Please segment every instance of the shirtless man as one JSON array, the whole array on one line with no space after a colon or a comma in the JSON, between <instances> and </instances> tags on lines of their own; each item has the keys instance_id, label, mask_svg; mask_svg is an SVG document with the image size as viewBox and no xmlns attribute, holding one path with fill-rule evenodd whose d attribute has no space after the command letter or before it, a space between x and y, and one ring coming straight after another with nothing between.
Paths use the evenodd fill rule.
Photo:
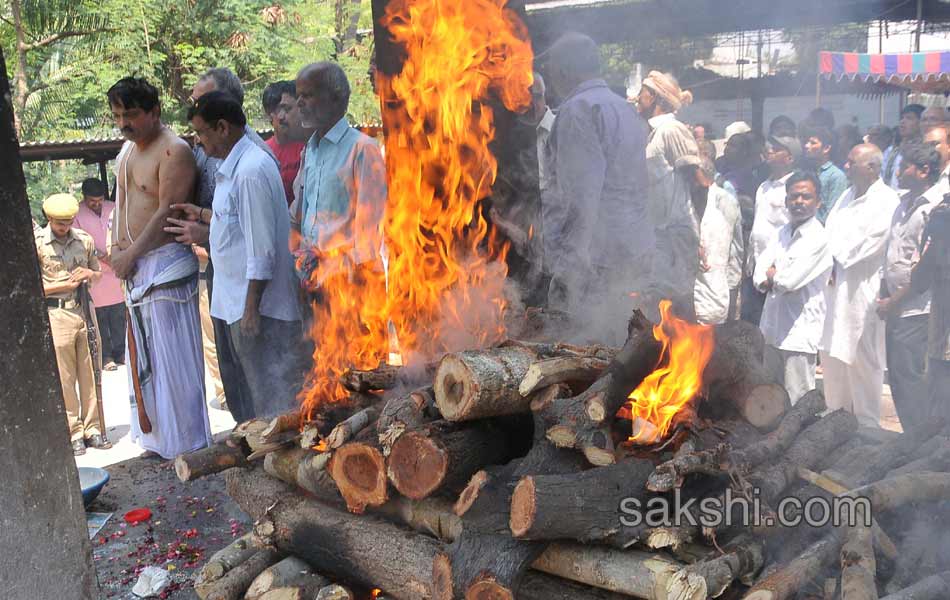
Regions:
<instances>
[{"instance_id":1,"label":"shirtless man","mask_svg":"<svg viewBox=\"0 0 950 600\"><path fill-rule=\"evenodd\" d=\"M148 450L168 459L210 444L210 430L204 398L204 379L200 325L197 307L197 283L198 261L189 247L178 244L164 229L173 202L190 202L196 174L194 157L188 145L161 122L161 109L157 89L140 78L123 78L108 90L108 101L117 126L127 140L116 161L117 199L112 228L111 263L117 276L124 281L126 306L130 314L129 358L130 388L137 414L131 420L132 438Z\"/></svg>"}]
</instances>

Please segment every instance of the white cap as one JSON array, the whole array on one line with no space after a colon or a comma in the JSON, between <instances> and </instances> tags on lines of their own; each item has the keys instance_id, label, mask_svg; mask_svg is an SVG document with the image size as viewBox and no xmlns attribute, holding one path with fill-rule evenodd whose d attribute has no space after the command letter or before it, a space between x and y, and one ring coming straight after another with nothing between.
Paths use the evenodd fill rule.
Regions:
<instances>
[{"instance_id":1,"label":"white cap","mask_svg":"<svg viewBox=\"0 0 950 600\"><path fill-rule=\"evenodd\" d=\"M732 136L743 133L747 133L751 131L751 127L747 123L743 121L736 121L729 125L725 130L725 140L729 140Z\"/></svg>"}]
</instances>

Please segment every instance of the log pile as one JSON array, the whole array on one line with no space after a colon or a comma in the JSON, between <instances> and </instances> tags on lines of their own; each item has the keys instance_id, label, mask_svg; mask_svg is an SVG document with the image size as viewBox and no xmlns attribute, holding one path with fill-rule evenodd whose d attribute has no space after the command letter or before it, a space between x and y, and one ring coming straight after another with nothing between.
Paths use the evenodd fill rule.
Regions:
<instances>
[{"instance_id":1,"label":"log pile","mask_svg":"<svg viewBox=\"0 0 950 600\"><path fill-rule=\"evenodd\" d=\"M343 375L350 399L302 419L296 413L240 424L224 443L177 458L176 471L183 481L223 471L230 496L256 521L253 532L212 556L194 584L200 597L257 600L370 598L464 600L576 600L748 598L752 599L831 598L950 598L947 558L923 560L927 524L946 523L950 485L950 428L936 422L925 430L883 441L860 435L855 417L843 411L828 412L821 391L811 391L791 407L787 393L768 376L761 335L755 327L735 321L715 328L713 354L703 373L703 392L679 415L677 429L661 444L640 447L628 441L633 426L623 408L632 391L666 359L651 322L635 312L623 348L512 341L493 348L448 354L438 364L412 375L394 366ZM786 527L774 519L802 516L784 504L787 499L850 500L860 521ZM735 499L746 499L760 514L747 519ZM870 498L872 515L858 501Z\"/></svg>"}]
</instances>

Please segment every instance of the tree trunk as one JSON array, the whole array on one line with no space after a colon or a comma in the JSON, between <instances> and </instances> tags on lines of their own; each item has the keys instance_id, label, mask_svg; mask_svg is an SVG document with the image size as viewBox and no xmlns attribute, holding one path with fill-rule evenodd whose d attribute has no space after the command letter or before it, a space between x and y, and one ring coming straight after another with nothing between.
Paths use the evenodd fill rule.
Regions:
<instances>
[{"instance_id":1,"label":"tree trunk","mask_svg":"<svg viewBox=\"0 0 950 600\"><path fill-rule=\"evenodd\" d=\"M207 586L219 580L228 572L254 555L260 549L252 545L253 534L247 533L213 554L206 564L200 570L195 580L195 586L196 592L203 596L210 590Z\"/></svg>"},{"instance_id":2,"label":"tree trunk","mask_svg":"<svg viewBox=\"0 0 950 600\"><path fill-rule=\"evenodd\" d=\"M432 576L433 596L436 600L452 600L459 597L468 600L506 598L514 598L520 587L523 575L529 566L544 550L544 544L525 543L502 535L463 531L462 535L446 550L437 554L434 559Z\"/></svg>"},{"instance_id":3,"label":"tree trunk","mask_svg":"<svg viewBox=\"0 0 950 600\"><path fill-rule=\"evenodd\" d=\"M582 386L581 389L586 388L596 380L609 365L609 360L597 357L581 356L566 356L545 359L531 363L519 386L519 392L522 396L526 397L537 391L549 386L561 383L572 384L572 387Z\"/></svg>"},{"instance_id":4,"label":"tree trunk","mask_svg":"<svg viewBox=\"0 0 950 600\"><path fill-rule=\"evenodd\" d=\"M383 364L374 369L364 370L347 369L340 377L340 381L344 388L352 392L367 392L375 390L388 390L394 388L398 383L403 367Z\"/></svg>"},{"instance_id":5,"label":"tree trunk","mask_svg":"<svg viewBox=\"0 0 950 600\"><path fill-rule=\"evenodd\" d=\"M196 584L195 590L203 600L239 600L244 597L245 593L251 584L261 572L275 563L279 560L279 554L272 548L263 548L258 550L249 558L229 571L221 578L202 587L203 595Z\"/></svg>"},{"instance_id":6,"label":"tree trunk","mask_svg":"<svg viewBox=\"0 0 950 600\"><path fill-rule=\"evenodd\" d=\"M487 465L501 463L512 458L507 438L501 431L485 423L477 423L460 427L443 421L428 425L421 429L403 434L393 445L387 463L388 477L399 492L412 499L420 500L440 490L458 490L467 483L474 473Z\"/></svg>"},{"instance_id":7,"label":"tree trunk","mask_svg":"<svg viewBox=\"0 0 950 600\"><path fill-rule=\"evenodd\" d=\"M388 500L389 494L385 460L382 453L374 430L363 430L354 441L345 444L336 450L330 458L327 468L352 513L361 513L369 506L380 506Z\"/></svg>"},{"instance_id":8,"label":"tree trunk","mask_svg":"<svg viewBox=\"0 0 950 600\"><path fill-rule=\"evenodd\" d=\"M330 449L336 449L352 439L364 429L375 426L375 422L379 415L379 406L371 406L360 411L336 425L327 438L327 443Z\"/></svg>"},{"instance_id":9,"label":"tree trunk","mask_svg":"<svg viewBox=\"0 0 950 600\"><path fill-rule=\"evenodd\" d=\"M519 393L518 387L528 368L537 357L533 352L519 347L503 347L477 351L473 350L445 355L440 362L435 374L433 385L436 403L443 417L449 421L461 421L513 414L529 411L530 400Z\"/></svg>"},{"instance_id":10,"label":"tree trunk","mask_svg":"<svg viewBox=\"0 0 950 600\"><path fill-rule=\"evenodd\" d=\"M876 584L876 566L872 539L871 528L865 524L866 511L863 505L856 505L855 525L846 529L845 540L840 552L841 572L841 600L877 600L878 596Z\"/></svg>"},{"instance_id":11,"label":"tree trunk","mask_svg":"<svg viewBox=\"0 0 950 600\"><path fill-rule=\"evenodd\" d=\"M176 474L181 482L188 482L207 475L220 472L233 467L247 467L248 463L244 452L238 448L233 447L224 442L220 442L205 448L176 457L174 464Z\"/></svg>"},{"instance_id":12,"label":"tree trunk","mask_svg":"<svg viewBox=\"0 0 950 600\"><path fill-rule=\"evenodd\" d=\"M16 55L16 65L14 77L14 98L13 98L15 125L18 137L22 135L22 116L29 94L29 84L27 80L27 60L26 37L23 21L21 0L11 0L11 10L15 33Z\"/></svg>"},{"instance_id":13,"label":"tree trunk","mask_svg":"<svg viewBox=\"0 0 950 600\"><path fill-rule=\"evenodd\" d=\"M385 403L376 422L376 429L384 456L389 456L393 444L403 433L420 427L425 424L441 418L435 403L434 393L432 387L428 386L416 390L408 394L392 398Z\"/></svg>"}]
</instances>

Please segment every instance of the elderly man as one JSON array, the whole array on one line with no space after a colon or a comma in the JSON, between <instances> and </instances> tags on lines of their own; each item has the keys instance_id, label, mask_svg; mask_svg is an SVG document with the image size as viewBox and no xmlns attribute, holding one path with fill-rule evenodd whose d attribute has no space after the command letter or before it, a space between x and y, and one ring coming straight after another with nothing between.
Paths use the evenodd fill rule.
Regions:
<instances>
[{"instance_id":1,"label":"elderly man","mask_svg":"<svg viewBox=\"0 0 950 600\"><path fill-rule=\"evenodd\" d=\"M101 274L95 246L91 236L73 226L79 207L74 197L68 194L55 194L44 200L43 209L49 221L47 226L36 231L35 238L54 347L62 388L72 448L74 455L84 455L86 444L98 448L107 447L99 429L93 359L91 355L87 335L87 326L76 290L85 282L96 284Z\"/></svg>"},{"instance_id":2,"label":"elderly man","mask_svg":"<svg viewBox=\"0 0 950 600\"><path fill-rule=\"evenodd\" d=\"M766 296L751 280L759 258L781 228L790 221L786 205L787 190L786 183L801 156L801 144L796 137L772 137L767 142L765 155L769 173L768 179L759 186L755 199L755 211L750 236L750 245L746 260L746 277L743 284L742 295L742 319L752 323L759 324Z\"/></svg>"},{"instance_id":3,"label":"elderly man","mask_svg":"<svg viewBox=\"0 0 950 600\"><path fill-rule=\"evenodd\" d=\"M646 190L648 182L645 153L647 133L646 126L625 99L613 93L602 78L598 46L589 37L569 32L557 40L547 52L546 70L547 80L556 95L562 98L550 140L554 170L551 188L542 199L542 214L545 265L552 278L548 296L549 305L572 314L595 338L616 342L622 341L614 324L629 313L629 293L647 288L653 258L654 232L648 213ZM644 307L656 313L654 305Z\"/></svg>"},{"instance_id":4,"label":"elderly man","mask_svg":"<svg viewBox=\"0 0 950 600\"><path fill-rule=\"evenodd\" d=\"M84 180L81 187L83 199L80 204L75 223L77 227L92 236L101 268L101 278L91 286L90 292L95 309L102 345L101 359L103 364L103 370L113 371L125 363L125 347L126 325L124 298L121 286L106 258L109 247L109 230L115 203L106 199L107 191L105 184L101 180L94 178Z\"/></svg>"},{"instance_id":5,"label":"elderly man","mask_svg":"<svg viewBox=\"0 0 950 600\"><path fill-rule=\"evenodd\" d=\"M699 152L698 146L688 127L677 119L675 114L683 105L692 102L692 93L682 91L672 75L652 71L643 82L636 101L637 110L648 123L650 130L646 146L649 210L657 241L653 270L658 298L691 298L697 273L697 255L699 248L698 229L695 225L690 205L695 169L687 169L688 172L678 171L675 166L686 157L698 158Z\"/></svg>"},{"instance_id":6,"label":"elderly man","mask_svg":"<svg viewBox=\"0 0 950 600\"><path fill-rule=\"evenodd\" d=\"M304 146L304 140L298 139L301 135L300 118L296 102L296 87L293 81L280 81L267 85L262 96L262 105L265 113L269 118L275 134L265 142L276 158L279 166L288 206L293 202L293 183L300 168L302 151Z\"/></svg>"},{"instance_id":7,"label":"elderly man","mask_svg":"<svg viewBox=\"0 0 950 600\"><path fill-rule=\"evenodd\" d=\"M292 260L288 246L289 222L280 174L272 159L245 135L246 118L241 107L231 95L215 90L204 95L189 110L189 119L209 156L223 160L218 170L214 201L211 209L181 204L174 207L186 211L191 219L210 222L211 258L216 263L211 315L228 324L230 351L236 358L242 381L247 383L239 397L252 399L247 406L229 402L229 407L237 422L274 415L291 409L295 404L305 360L300 343L300 316Z\"/></svg>"},{"instance_id":8,"label":"elderly man","mask_svg":"<svg viewBox=\"0 0 950 600\"><path fill-rule=\"evenodd\" d=\"M931 106L925 110L921 115L920 121L921 131L925 134L933 128L946 124L948 119L947 110L945 107Z\"/></svg>"},{"instance_id":9,"label":"elderly man","mask_svg":"<svg viewBox=\"0 0 950 600\"><path fill-rule=\"evenodd\" d=\"M886 322L886 352L889 382L896 409L904 431L912 431L927 423L930 416L925 377L927 357L927 337L931 298L930 292L916 293L911 286L911 272L919 261L925 226L931 210L943 199L937 181L940 170L940 156L932 146L921 144L911 144L903 146L900 179L901 188L906 190L893 217L885 251L883 283L876 313Z\"/></svg>"},{"instance_id":10,"label":"elderly man","mask_svg":"<svg viewBox=\"0 0 950 600\"><path fill-rule=\"evenodd\" d=\"M796 403L805 393L815 388L815 378L817 351L825 318L825 289L833 264L826 231L816 217L820 201L820 182L814 173L798 171L785 178L787 218L789 222L779 229L757 259L753 279L755 286L767 294L760 324L766 343L777 351L782 361L782 380L792 403Z\"/></svg>"},{"instance_id":11,"label":"elderly man","mask_svg":"<svg viewBox=\"0 0 950 600\"><path fill-rule=\"evenodd\" d=\"M137 413L131 420L132 439L147 450L168 458L209 445L211 437L206 405L197 294L198 262L190 248L177 243L163 228L167 218L174 215L170 205L191 201L196 173L194 158L188 144L162 123L158 90L143 79L124 78L108 89L108 100L117 126L127 140L117 160L117 203L114 211L110 260L118 278L125 280L126 304L130 317L128 344L130 384L129 388Z\"/></svg>"},{"instance_id":12,"label":"elderly man","mask_svg":"<svg viewBox=\"0 0 950 600\"><path fill-rule=\"evenodd\" d=\"M224 399L218 392L217 400L229 407L231 402L239 406L251 406L252 399L238 397L247 388L236 359L230 352L229 329L221 320L211 317L215 349L214 358L224 393ZM214 270L213 262L208 257L209 228L204 222L187 219L170 219L164 230L175 236L176 241L194 248L203 264L209 306L213 299L213 288ZM243 106L244 90L239 78L230 68L211 68L201 76L193 87L190 100L193 104L204 95L212 91L221 91L229 94ZM196 202L199 207L211 208L215 191L217 172L222 160L209 155L199 141L193 149L198 175L196 182ZM270 147L247 125L244 133L252 142L271 156L276 161ZM210 349L206 343L206 356L210 357ZM216 372L212 367L211 374Z\"/></svg>"},{"instance_id":13,"label":"elderly man","mask_svg":"<svg viewBox=\"0 0 950 600\"><path fill-rule=\"evenodd\" d=\"M691 165L684 168L684 172L691 175L690 188L694 229L699 240L698 257L699 266L693 290L693 307L697 322L707 324L721 324L728 318L731 301L731 290L737 286L741 277L743 249L743 233L738 202L731 194L715 184L715 166L710 158L684 157L676 165Z\"/></svg>"},{"instance_id":14,"label":"elderly man","mask_svg":"<svg viewBox=\"0 0 950 600\"><path fill-rule=\"evenodd\" d=\"M333 268L320 268L316 281L312 278L316 264L324 254L343 249L345 259L337 264L349 264L354 268L381 268L381 225L386 199L385 166L378 146L374 140L351 126L345 116L349 105L350 87L346 75L339 65L329 62L318 62L304 67L298 74L296 81L297 101L303 128L314 130L305 147L299 179L302 183L302 193L291 207L291 225L301 236L299 251L304 257L298 261L298 273L310 290L319 287L327 277L336 274Z\"/></svg>"},{"instance_id":15,"label":"elderly man","mask_svg":"<svg viewBox=\"0 0 950 600\"><path fill-rule=\"evenodd\" d=\"M842 408L854 413L861 425L879 427L884 361L884 327L874 310L879 289L886 239L894 212L899 203L898 194L880 179L881 153L877 146L862 144L851 150L846 166L852 186L842 196L828 217L829 245L834 261L833 272L826 290L827 315L820 345L820 359L824 373L824 388L827 406L831 409Z\"/></svg>"},{"instance_id":16,"label":"elderly man","mask_svg":"<svg viewBox=\"0 0 950 600\"><path fill-rule=\"evenodd\" d=\"M938 194L942 201L942 196L950 192L950 125L944 124L938 126L932 127L924 136L923 140L925 144L933 146L936 150L940 157L940 172L938 176L937 189L934 193Z\"/></svg>"},{"instance_id":17,"label":"elderly man","mask_svg":"<svg viewBox=\"0 0 950 600\"><path fill-rule=\"evenodd\" d=\"M828 215L844 192L849 186L848 179L844 172L835 165L831 159L836 141L836 137L833 131L822 127L806 126L801 129L805 163L815 171L821 184L821 205L818 212L817 217L822 224L826 223Z\"/></svg>"}]
</instances>

